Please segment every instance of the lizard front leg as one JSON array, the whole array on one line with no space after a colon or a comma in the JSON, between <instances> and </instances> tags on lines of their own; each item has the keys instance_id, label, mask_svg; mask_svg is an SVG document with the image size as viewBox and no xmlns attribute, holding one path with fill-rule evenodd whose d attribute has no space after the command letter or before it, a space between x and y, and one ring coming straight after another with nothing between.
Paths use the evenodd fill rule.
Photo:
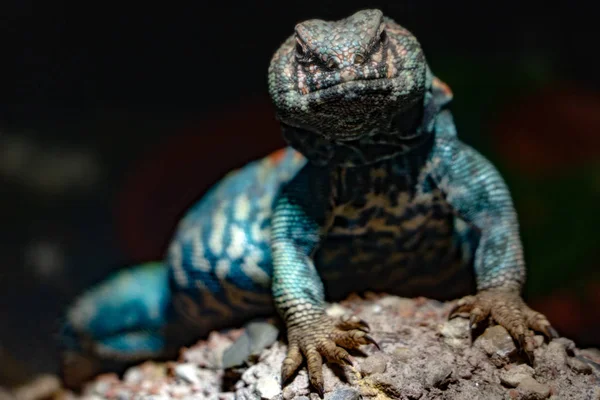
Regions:
<instances>
[{"instance_id":1,"label":"lizard front leg","mask_svg":"<svg viewBox=\"0 0 600 400\"><path fill-rule=\"evenodd\" d=\"M329 175L327 170L312 166L306 166L283 190L276 203L272 221L271 235L274 272L272 288L276 308L286 324L288 333L288 353L283 363L281 373L282 383L286 382L306 359L310 382L322 397L324 388L322 370L322 357L329 361L343 364L351 363L348 352L343 348L356 348L363 344L374 343L373 339L367 334L368 328L367 324L356 317L345 317L337 321L326 315L323 285L311 257L331 224L331 213Z\"/></svg>"},{"instance_id":2,"label":"lizard front leg","mask_svg":"<svg viewBox=\"0 0 600 400\"><path fill-rule=\"evenodd\" d=\"M468 296L460 300L452 315L464 312L470 313L471 325L476 324L490 317L508 330L512 337L517 340L531 361L534 347L532 330L539 331L550 337L555 336L555 331L545 316L529 308L523 300L520 293L525 279L525 268L517 215L513 205L509 190L496 168L484 157L476 151L458 140L453 133L454 127L449 111L440 114L437 124L438 136L435 150L431 160L433 171L431 175L436 184L444 193L448 202L462 219L473 226L480 232L480 240L473 258L478 291L474 296Z\"/></svg>"}]
</instances>

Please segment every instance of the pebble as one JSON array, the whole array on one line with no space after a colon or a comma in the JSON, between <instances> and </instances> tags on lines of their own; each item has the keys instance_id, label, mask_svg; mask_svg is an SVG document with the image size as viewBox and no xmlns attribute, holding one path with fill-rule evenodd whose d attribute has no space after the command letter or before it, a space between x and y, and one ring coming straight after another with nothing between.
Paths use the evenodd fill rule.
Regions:
<instances>
[{"instance_id":1,"label":"pebble","mask_svg":"<svg viewBox=\"0 0 600 400\"><path fill-rule=\"evenodd\" d=\"M133 384L135 383L139 383L143 381L145 377L143 371L140 369L142 368L134 367L133 368L129 368L125 373L123 379L125 382Z\"/></svg>"},{"instance_id":2,"label":"pebble","mask_svg":"<svg viewBox=\"0 0 600 400\"><path fill-rule=\"evenodd\" d=\"M525 364L520 364L513 367L506 371L502 371L500 375L500 379L503 384L513 388L518 386L525 378L533 376L535 372L533 368Z\"/></svg>"},{"instance_id":3,"label":"pebble","mask_svg":"<svg viewBox=\"0 0 600 400\"><path fill-rule=\"evenodd\" d=\"M391 376L387 374L376 374L368 379L372 379L372 386L377 388L391 398L401 398L405 397L409 399L418 399L422 396L424 389L420 382L407 380L396 376Z\"/></svg>"},{"instance_id":4,"label":"pebble","mask_svg":"<svg viewBox=\"0 0 600 400\"><path fill-rule=\"evenodd\" d=\"M244 333L232 344L224 350L222 354L221 359L220 367L225 369L234 367L242 365L250 356L252 352L251 349L251 341L250 337L245 330Z\"/></svg>"},{"instance_id":5,"label":"pebble","mask_svg":"<svg viewBox=\"0 0 600 400\"><path fill-rule=\"evenodd\" d=\"M520 383L517 388L518 392L523 395L522 400L540 400L547 399L550 395L550 386L540 383L531 377L525 377Z\"/></svg>"},{"instance_id":6,"label":"pebble","mask_svg":"<svg viewBox=\"0 0 600 400\"><path fill-rule=\"evenodd\" d=\"M358 400L360 397L360 393L356 390L352 388L344 387L339 389L338 389L331 393L331 394L328 398L328 400Z\"/></svg>"},{"instance_id":7,"label":"pebble","mask_svg":"<svg viewBox=\"0 0 600 400\"><path fill-rule=\"evenodd\" d=\"M550 366L555 370L565 370L567 367L567 361L568 357L566 351L565 345L557 340L553 340L553 341L549 343L546 350L540 360L540 364L544 364Z\"/></svg>"},{"instance_id":8,"label":"pebble","mask_svg":"<svg viewBox=\"0 0 600 400\"><path fill-rule=\"evenodd\" d=\"M553 343L557 343L563 346L563 347L567 353L572 354L576 348L574 341L564 337L559 337L561 338L557 338L552 341Z\"/></svg>"},{"instance_id":9,"label":"pebble","mask_svg":"<svg viewBox=\"0 0 600 400\"><path fill-rule=\"evenodd\" d=\"M169 391L169 393L172 397L176 398L180 398L190 394L191 390L192 389L188 386L179 385L175 386L172 386Z\"/></svg>"},{"instance_id":10,"label":"pebble","mask_svg":"<svg viewBox=\"0 0 600 400\"><path fill-rule=\"evenodd\" d=\"M440 328L440 333L444 338L444 342L448 345L456 348L461 347L468 343L470 339L469 324L468 320L464 318L458 318L458 317L449 320L443 324Z\"/></svg>"},{"instance_id":11,"label":"pebble","mask_svg":"<svg viewBox=\"0 0 600 400\"><path fill-rule=\"evenodd\" d=\"M348 309L344 307L339 304L335 303L328 307L326 310L327 315L331 316L332 317L340 317L346 314L348 314Z\"/></svg>"},{"instance_id":12,"label":"pebble","mask_svg":"<svg viewBox=\"0 0 600 400\"><path fill-rule=\"evenodd\" d=\"M250 389L251 388L245 388L242 390L240 390L235 393L235 399L238 400L261 400L261 396L255 391ZM219 399L221 399L222 398L220 394Z\"/></svg>"},{"instance_id":13,"label":"pebble","mask_svg":"<svg viewBox=\"0 0 600 400\"><path fill-rule=\"evenodd\" d=\"M360 369L363 376L371 375L375 373L381 373L385 372L387 366L388 356L383 353L376 353L366 358L361 364Z\"/></svg>"},{"instance_id":14,"label":"pebble","mask_svg":"<svg viewBox=\"0 0 600 400\"><path fill-rule=\"evenodd\" d=\"M175 366L174 371L176 376L192 384L201 384L197 373L197 369L195 365L190 363L185 363L183 364L179 364Z\"/></svg>"},{"instance_id":15,"label":"pebble","mask_svg":"<svg viewBox=\"0 0 600 400\"><path fill-rule=\"evenodd\" d=\"M437 363L431 365L427 373L426 382L427 387L438 387L442 385L453 373L453 369L451 365L443 363Z\"/></svg>"},{"instance_id":16,"label":"pebble","mask_svg":"<svg viewBox=\"0 0 600 400\"><path fill-rule=\"evenodd\" d=\"M423 393L423 389L420 384L419 384L415 382L412 382L405 385L403 393L407 398L412 400L415 399L415 400L421 398L421 397Z\"/></svg>"},{"instance_id":17,"label":"pebble","mask_svg":"<svg viewBox=\"0 0 600 400\"><path fill-rule=\"evenodd\" d=\"M256 384L256 389L262 398L270 399L278 395L282 392L281 387L279 380L272 376L264 376L259 379Z\"/></svg>"},{"instance_id":18,"label":"pebble","mask_svg":"<svg viewBox=\"0 0 600 400\"><path fill-rule=\"evenodd\" d=\"M575 371L579 373L586 374L591 374L592 372L592 368L590 364L583 360L578 357L572 357L567 360L568 365Z\"/></svg>"},{"instance_id":19,"label":"pebble","mask_svg":"<svg viewBox=\"0 0 600 400\"><path fill-rule=\"evenodd\" d=\"M394 348L393 353L394 359L400 362L405 363L407 362L415 356L415 354L410 348L404 347L399 347L395 349Z\"/></svg>"},{"instance_id":20,"label":"pebble","mask_svg":"<svg viewBox=\"0 0 600 400\"><path fill-rule=\"evenodd\" d=\"M467 379L467 380L472 378L472 371L469 369L465 368L459 370L459 377L463 379Z\"/></svg>"},{"instance_id":21,"label":"pebble","mask_svg":"<svg viewBox=\"0 0 600 400\"><path fill-rule=\"evenodd\" d=\"M302 400L298 397L296 397L297 393L297 390L293 387L292 386L294 385L288 385L283 388L282 396L284 400L293 400L291 399L298 400ZM307 398L305 400L309 399L305 396L300 396Z\"/></svg>"},{"instance_id":22,"label":"pebble","mask_svg":"<svg viewBox=\"0 0 600 400\"><path fill-rule=\"evenodd\" d=\"M246 331L250 339L250 350L252 355L258 355L265 349L270 346L276 341L279 334L279 331L277 327L271 323L265 322L252 322L247 325Z\"/></svg>"},{"instance_id":23,"label":"pebble","mask_svg":"<svg viewBox=\"0 0 600 400\"><path fill-rule=\"evenodd\" d=\"M469 338L469 321L464 318L457 317L449 320L444 323L440 328L440 332L444 337L449 338Z\"/></svg>"},{"instance_id":24,"label":"pebble","mask_svg":"<svg viewBox=\"0 0 600 400\"><path fill-rule=\"evenodd\" d=\"M500 367L510 363L512 357L517 354L517 349L512 338L505 328L499 325L495 325L486 329L484 333L474 341L475 346L484 351L490 358L490 360L495 366Z\"/></svg>"}]
</instances>

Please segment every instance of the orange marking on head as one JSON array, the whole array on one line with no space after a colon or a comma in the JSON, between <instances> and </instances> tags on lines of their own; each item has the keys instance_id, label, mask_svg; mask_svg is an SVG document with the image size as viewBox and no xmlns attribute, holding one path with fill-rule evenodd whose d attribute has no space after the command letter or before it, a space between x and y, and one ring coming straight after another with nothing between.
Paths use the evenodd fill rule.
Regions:
<instances>
[{"instance_id":1,"label":"orange marking on head","mask_svg":"<svg viewBox=\"0 0 600 400\"><path fill-rule=\"evenodd\" d=\"M304 157L300 152L296 151L294 153L294 157L295 161L300 161L304 160Z\"/></svg>"},{"instance_id":2,"label":"orange marking on head","mask_svg":"<svg viewBox=\"0 0 600 400\"><path fill-rule=\"evenodd\" d=\"M270 163L275 165L282 161L285 156L286 150L287 149L283 148L270 153L267 157L267 159L268 159Z\"/></svg>"},{"instance_id":3,"label":"orange marking on head","mask_svg":"<svg viewBox=\"0 0 600 400\"><path fill-rule=\"evenodd\" d=\"M438 78L434 77L432 81L432 84L435 89L442 91L445 95L449 97L453 97L453 94L449 86Z\"/></svg>"}]
</instances>

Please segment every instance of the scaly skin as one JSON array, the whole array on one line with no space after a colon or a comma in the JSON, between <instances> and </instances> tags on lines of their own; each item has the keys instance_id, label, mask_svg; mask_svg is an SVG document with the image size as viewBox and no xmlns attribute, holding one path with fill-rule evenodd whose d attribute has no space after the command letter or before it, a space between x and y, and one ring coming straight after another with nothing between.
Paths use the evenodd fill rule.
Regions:
<instances>
[{"instance_id":1,"label":"scaly skin","mask_svg":"<svg viewBox=\"0 0 600 400\"><path fill-rule=\"evenodd\" d=\"M484 157L458 139L448 106L452 98L449 88L431 73L417 39L408 31L376 10L364 10L337 22L314 20L301 22L273 56L268 75L269 88L285 138L291 146L228 175L192 207L180 223L163 264L141 265L83 295L69 312L64 330L67 360L137 360L168 356L179 346L213 330L276 310L286 323L289 349L282 367L282 381L288 380L306 358L310 381L317 391L323 394L322 358L332 362L349 363L348 349L374 342L366 322L349 315L337 321L325 315L325 300L337 301L351 292L384 291L401 295L450 299L465 295L455 313L469 312L473 324L490 317L507 329L531 356L533 348L532 329L552 335L548 319L527 307L519 294L526 276L517 218L508 188L495 168ZM75 374L77 362L65 362L65 378L75 385L86 377Z\"/></svg>"}]
</instances>

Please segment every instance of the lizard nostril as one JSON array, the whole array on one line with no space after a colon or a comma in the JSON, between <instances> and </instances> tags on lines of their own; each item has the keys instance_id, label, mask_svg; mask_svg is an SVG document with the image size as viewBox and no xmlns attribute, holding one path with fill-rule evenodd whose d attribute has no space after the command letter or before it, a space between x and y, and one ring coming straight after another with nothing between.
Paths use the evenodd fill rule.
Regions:
<instances>
[{"instance_id":1,"label":"lizard nostril","mask_svg":"<svg viewBox=\"0 0 600 400\"><path fill-rule=\"evenodd\" d=\"M354 58L354 63L356 64L360 64L364 63L365 59L365 57L361 54L357 54Z\"/></svg>"},{"instance_id":2,"label":"lizard nostril","mask_svg":"<svg viewBox=\"0 0 600 400\"><path fill-rule=\"evenodd\" d=\"M329 58L327 62L327 67L330 69L334 69L336 67L336 63L334 59L333 58Z\"/></svg>"}]
</instances>

